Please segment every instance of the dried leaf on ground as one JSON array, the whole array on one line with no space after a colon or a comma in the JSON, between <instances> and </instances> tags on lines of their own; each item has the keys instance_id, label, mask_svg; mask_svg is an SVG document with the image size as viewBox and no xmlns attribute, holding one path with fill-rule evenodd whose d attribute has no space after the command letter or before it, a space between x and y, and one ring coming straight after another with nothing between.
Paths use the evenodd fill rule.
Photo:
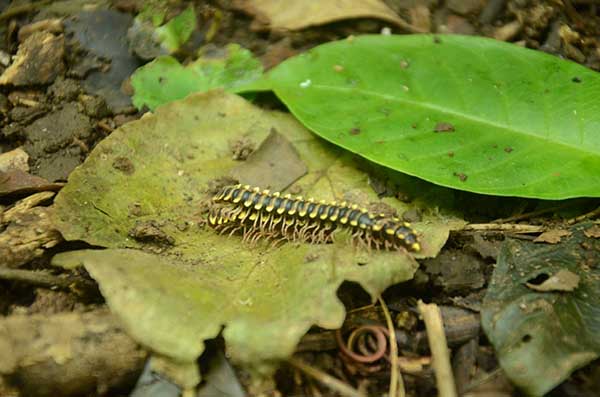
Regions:
<instances>
[{"instance_id":1,"label":"dried leaf on ground","mask_svg":"<svg viewBox=\"0 0 600 397\"><path fill-rule=\"evenodd\" d=\"M375 18L406 28L408 24L382 1L378 0L340 0L323 2L316 0L301 0L290 2L284 2L276 0L250 0L244 1L236 0L233 5L240 10L255 16L252 27L259 30L267 27L273 30L299 30L310 26L321 25L340 20L360 18Z\"/></svg>"},{"instance_id":2,"label":"dried leaf on ground","mask_svg":"<svg viewBox=\"0 0 600 397\"><path fill-rule=\"evenodd\" d=\"M6 172L12 169L17 169L24 172L28 172L29 170L28 159L29 161L29 155L20 147L13 150L0 154L0 172Z\"/></svg>"},{"instance_id":3,"label":"dried leaf on ground","mask_svg":"<svg viewBox=\"0 0 600 397\"><path fill-rule=\"evenodd\" d=\"M0 85L7 85L22 86L51 83L64 69L64 65L63 58L65 49L64 38L62 35L58 36L45 32L37 32L28 37L20 46L13 63L6 69L0 77Z\"/></svg>"},{"instance_id":4,"label":"dried leaf on ground","mask_svg":"<svg viewBox=\"0 0 600 397\"><path fill-rule=\"evenodd\" d=\"M203 216L199 208L206 198L205 190L217 179L226 177L239 162L232 159L230 141L244 137L260 144L274 127L295 147L309 172L289 188L304 195L327 200L361 196L364 204L379 201L377 194L368 187L367 176L358 170L353 156L318 139L287 114L260 110L239 97L219 92L191 95L185 99L158 108L156 112L116 130L96 147L82 166L71 175L68 184L56 199L58 228L68 240L81 240L113 250L72 252L57 256L54 263L68 265L83 264L98 281L110 307L122 319L133 336L154 350L182 362L191 362L203 351L203 341L216 336L222 329L230 354L238 361L254 363L289 356L302 335L314 324L327 328L340 327L344 317L343 306L336 296L337 287L346 279L360 283L373 297L391 285L411 278L417 267L414 257L404 252L369 252L353 247L342 237L334 244L284 244L274 249L268 241L252 246L244 244L239 236L222 236L207 228L197 227ZM424 213L422 222L413 225L421 233L424 250L419 256L435 256L445 241L456 219L438 214ZM130 232L138 222L153 222L173 244L131 239ZM403 212L408 206L394 199L387 199L390 207ZM123 248L138 248L156 253L152 254Z\"/></svg>"},{"instance_id":5,"label":"dried leaf on ground","mask_svg":"<svg viewBox=\"0 0 600 397\"><path fill-rule=\"evenodd\" d=\"M549 230L551 231L544 232L534 239L534 242L539 243L543 243L556 244L560 242L563 237L570 236L571 232L567 230L555 229Z\"/></svg>"},{"instance_id":6,"label":"dried leaf on ground","mask_svg":"<svg viewBox=\"0 0 600 397\"><path fill-rule=\"evenodd\" d=\"M12 207L0 213L0 226L4 227L0 235L0 257L2 261L0 265L8 267L17 267L27 263L33 259L41 256L46 250L55 246L62 241L62 237L53 224L50 218L52 207L37 206L54 196L54 192L40 192L19 201Z\"/></svg>"},{"instance_id":7,"label":"dried leaf on ground","mask_svg":"<svg viewBox=\"0 0 600 397\"><path fill-rule=\"evenodd\" d=\"M489 339L494 346L502 368L513 383L529 395L543 395L567 378L571 372L600 357L600 269L597 265L600 260L600 241L586 237L585 231L592 227L591 222L573 226L571 236L558 245L546 245L509 240L503 245L493 277L485 298L482 310L482 325ZM532 290L531 285L541 287L547 282L551 288L543 292ZM562 284L557 278L561 274Z\"/></svg>"},{"instance_id":8,"label":"dried leaf on ground","mask_svg":"<svg viewBox=\"0 0 600 397\"><path fill-rule=\"evenodd\" d=\"M594 238L600 238L600 225L595 225L591 227L584 232L587 237Z\"/></svg>"},{"instance_id":9,"label":"dried leaf on ground","mask_svg":"<svg viewBox=\"0 0 600 397\"><path fill-rule=\"evenodd\" d=\"M307 170L306 166L302 161L293 145L282 135L273 129L270 134L255 151L248 155L247 159L238 166L231 170L231 175L243 184L248 184L252 186L259 186L270 189L274 191L282 191L299 178L306 174ZM287 165L281 168L281 164Z\"/></svg>"},{"instance_id":10,"label":"dried leaf on ground","mask_svg":"<svg viewBox=\"0 0 600 397\"><path fill-rule=\"evenodd\" d=\"M554 274L546 276L549 278L538 284L534 283L526 283L527 286L533 290L541 292L558 291L572 291L576 289L579 285L580 277L576 274L567 270L559 270Z\"/></svg>"},{"instance_id":11,"label":"dried leaf on ground","mask_svg":"<svg viewBox=\"0 0 600 397\"><path fill-rule=\"evenodd\" d=\"M0 171L0 197L11 194L20 194L30 192L49 190L58 190L63 185L59 183L51 183L45 179L31 175L18 169L11 169L6 172Z\"/></svg>"}]
</instances>

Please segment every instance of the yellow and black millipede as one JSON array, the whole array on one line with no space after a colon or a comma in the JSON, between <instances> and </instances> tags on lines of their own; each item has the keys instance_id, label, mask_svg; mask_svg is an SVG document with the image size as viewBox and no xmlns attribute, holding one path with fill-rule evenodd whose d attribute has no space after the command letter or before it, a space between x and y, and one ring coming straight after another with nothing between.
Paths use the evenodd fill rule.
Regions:
<instances>
[{"instance_id":1,"label":"yellow and black millipede","mask_svg":"<svg viewBox=\"0 0 600 397\"><path fill-rule=\"evenodd\" d=\"M245 240L254 241L261 238L284 239L303 242L320 243L332 241L332 232L339 227L351 228L353 240L376 249L398 249L403 248L417 253L421 248L416 233L408 224L395 217L372 214L367 209L361 208L354 204L321 201L316 203L314 199L304 199L300 196L293 197L289 194L283 196L278 192L271 192L255 187L237 185L223 187L212 199L208 217L208 224L223 233L243 233Z\"/></svg>"}]
</instances>

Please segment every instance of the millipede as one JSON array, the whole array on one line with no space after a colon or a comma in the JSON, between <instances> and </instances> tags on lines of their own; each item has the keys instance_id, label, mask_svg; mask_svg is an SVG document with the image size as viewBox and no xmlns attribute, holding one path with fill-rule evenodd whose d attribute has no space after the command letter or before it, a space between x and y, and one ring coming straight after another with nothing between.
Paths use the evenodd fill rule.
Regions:
<instances>
[{"instance_id":1,"label":"millipede","mask_svg":"<svg viewBox=\"0 0 600 397\"><path fill-rule=\"evenodd\" d=\"M348 228L352 233L353 240L370 248L391 250L404 249L414 252L420 251L421 247L416 233L409 224L395 217L372 213L356 204L320 201L318 202L311 198L305 199L301 196L284 195L255 187L240 184L223 187L212 198L208 213L208 224L220 232L229 234L242 233L244 240L253 242L261 238L276 239L314 243L325 243L333 241L333 231L339 228Z\"/></svg>"}]
</instances>

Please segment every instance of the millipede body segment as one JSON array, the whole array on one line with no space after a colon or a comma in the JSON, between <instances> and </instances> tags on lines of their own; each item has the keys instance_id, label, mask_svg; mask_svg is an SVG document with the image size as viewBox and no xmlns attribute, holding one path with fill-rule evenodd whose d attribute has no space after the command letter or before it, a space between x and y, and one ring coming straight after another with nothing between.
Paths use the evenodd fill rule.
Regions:
<instances>
[{"instance_id":1,"label":"millipede body segment","mask_svg":"<svg viewBox=\"0 0 600 397\"><path fill-rule=\"evenodd\" d=\"M244 239L253 241L262 237L278 239L278 238L315 243L332 241L332 232L339 227L345 227L351 229L353 240L376 249L398 249L402 247L417 253L421 248L416 234L409 224L395 217L372 214L367 209L361 208L354 204L321 201L316 203L314 199L305 199L301 196L283 195L256 187L236 185L223 187L212 199L208 219L208 224L218 230L232 234L239 231L243 233Z\"/></svg>"}]
</instances>

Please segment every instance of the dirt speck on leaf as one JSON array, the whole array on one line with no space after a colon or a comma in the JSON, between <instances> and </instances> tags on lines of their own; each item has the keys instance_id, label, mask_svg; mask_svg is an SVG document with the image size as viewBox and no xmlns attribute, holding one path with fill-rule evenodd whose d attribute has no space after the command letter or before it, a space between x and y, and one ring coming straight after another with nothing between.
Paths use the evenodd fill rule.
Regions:
<instances>
[{"instance_id":1,"label":"dirt speck on leaf","mask_svg":"<svg viewBox=\"0 0 600 397\"><path fill-rule=\"evenodd\" d=\"M434 132L438 133L449 132L453 132L455 131L455 127L450 123L444 122L440 122L438 123L437 123L434 129Z\"/></svg>"},{"instance_id":2,"label":"dirt speck on leaf","mask_svg":"<svg viewBox=\"0 0 600 397\"><path fill-rule=\"evenodd\" d=\"M256 147L255 143L249 138L244 136L236 140L229 141L229 148L232 154L232 158L235 160L245 161L251 153L255 151Z\"/></svg>"},{"instance_id":3,"label":"dirt speck on leaf","mask_svg":"<svg viewBox=\"0 0 600 397\"><path fill-rule=\"evenodd\" d=\"M469 178L468 177L466 174L457 172L454 172L453 175L459 178L459 180L464 182L465 181Z\"/></svg>"},{"instance_id":4,"label":"dirt speck on leaf","mask_svg":"<svg viewBox=\"0 0 600 397\"><path fill-rule=\"evenodd\" d=\"M135 167L133 163L128 158L124 157L117 157L114 161L112 165L113 167L114 168L122 172L127 175L132 175L135 171Z\"/></svg>"},{"instance_id":5,"label":"dirt speck on leaf","mask_svg":"<svg viewBox=\"0 0 600 397\"><path fill-rule=\"evenodd\" d=\"M168 235L163 231L161 230L161 226L155 221L146 221L144 222L136 222L135 226L129 231L129 236L133 238L138 241L151 243L163 245L174 245L175 241L174 238Z\"/></svg>"}]
</instances>

